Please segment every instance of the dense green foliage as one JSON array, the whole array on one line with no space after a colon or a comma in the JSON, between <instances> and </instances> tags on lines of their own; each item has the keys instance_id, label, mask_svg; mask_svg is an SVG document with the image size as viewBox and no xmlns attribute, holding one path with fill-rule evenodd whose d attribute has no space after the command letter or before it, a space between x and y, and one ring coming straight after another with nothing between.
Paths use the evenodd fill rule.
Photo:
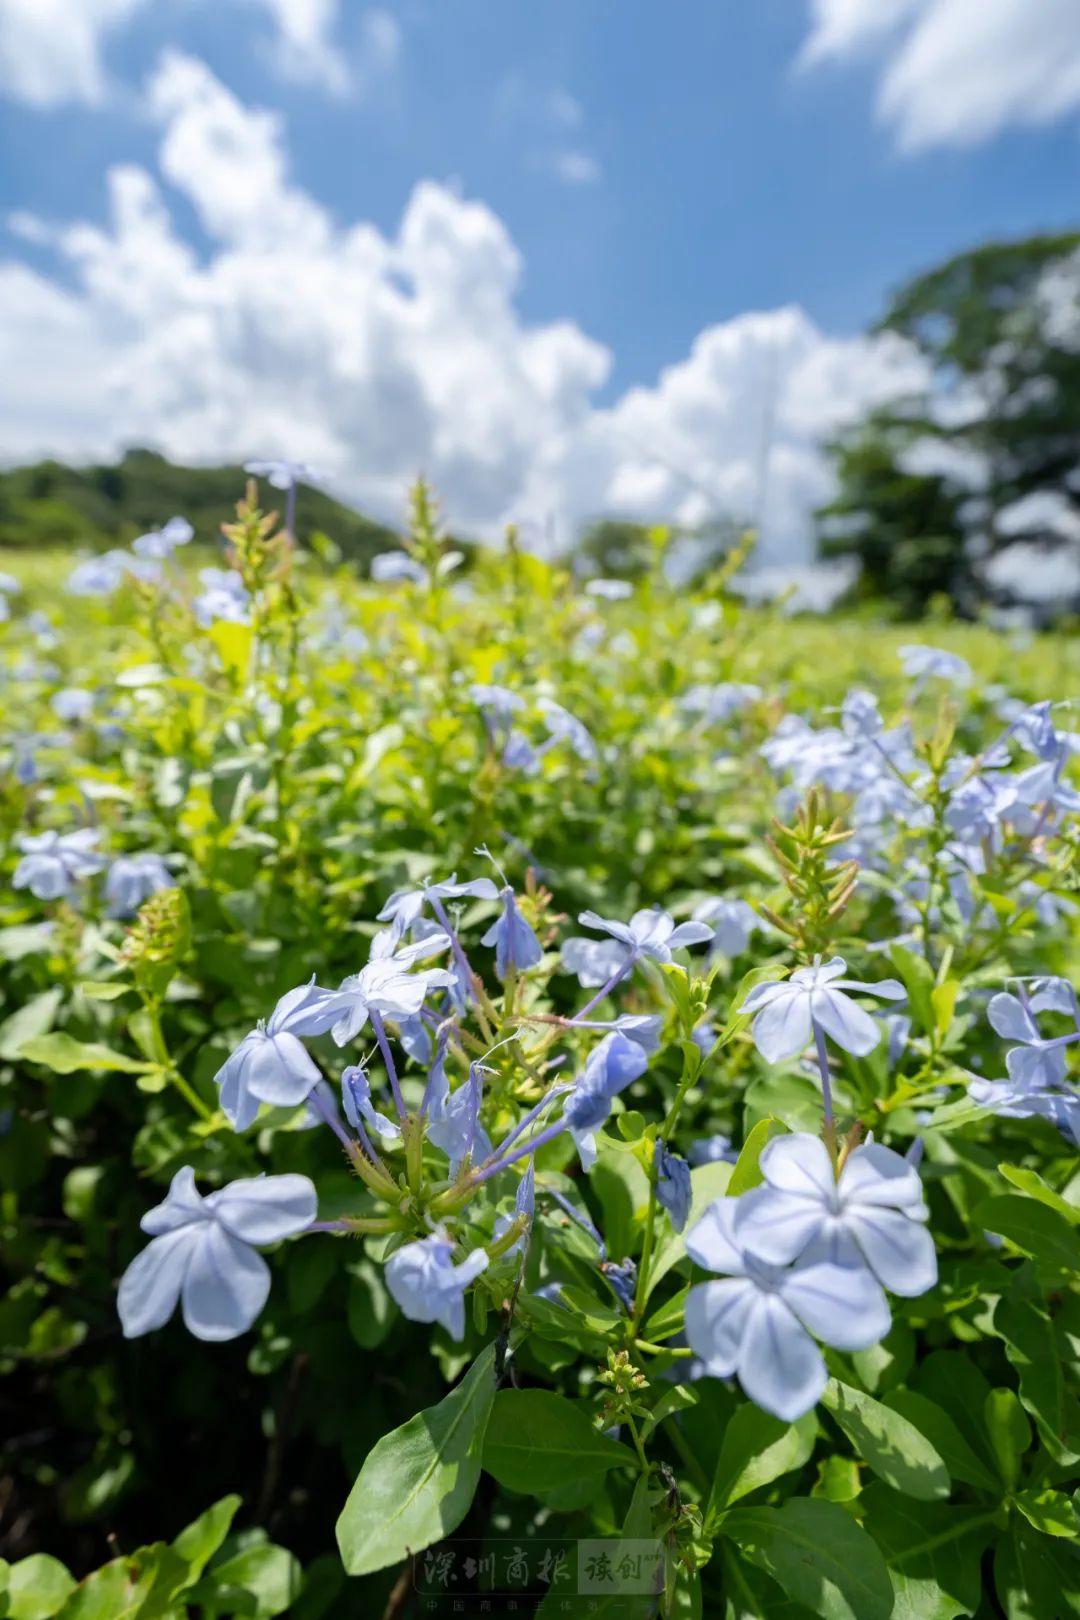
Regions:
<instances>
[{"instance_id":1,"label":"dense green foliage","mask_svg":"<svg viewBox=\"0 0 1080 1620\"><path fill-rule=\"evenodd\" d=\"M415 518L422 580L381 588L275 539L246 511L232 537L253 605L247 622L198 623L184 574L73 600L38 575L0 630L0 1227L7 1291L0 1303L0 1487L9 1620L244 1615L313 1619L421 1611L403 1561L455 1531L475 1544L537 1547L559 1536L661 1541L670 1615L884 1620L1080 1616L1080 1187L1075 1150L1046 1119L998 1119L967 1100L969 1079L1004 1072L985 1002L1015 974L1080 975L1074 912L1038 906L1076 889L1076 824L988 848L972 919L943 879L952 765L1000 737L1002 699L1066 698L1078 690L1080 651L1068 640L1005 641L978 627L938 626L933 639L968 659L976 678L964 694L902 674L894 630L856 621L796 621L741 607L721 573L691 594L665 584L659 548L626 601L583 597L565 572L514 550L485 557L462 590L420 503ZM547 954L534 976L497 992L485 1120L494 1135L536 1097L531 1061L584 997L555 954L584 907L614 918L657 904L683 918L707 895L744 898L777 921L734 958L687 956L634 977L607 1007L661 1018L660 1047L598 1135L598 1167L585 1177L565 1135L540 1153L537 1176L603 1230L608 1258L552 1202L540 1205L525 1260L491 1266L468 1299L464 1340L405 1319L387 1291L383 1261L402 1232L309 1236L276 1249L271 1298L251 1334L224 1344L197 1343L178 1319L146 1338L123 1340L115 1310L116 1281L144 1241L138 1223L183 1164L208 1188L263 1171L311 1176L323 1215L381 1219L329 1132L307 1129L303 1109L266 1108L251 1132L236 1134L220 1109L214 1073L282 993L312 977L332 986L364 962L388 894L423 877L486 875L485 843L505 869ZM681 1332L687 1285L703 1280L654 1197L657 1132L680 1148L722 1131L738 1155L693 1169L693 1222L716 1199L755 1187L768 1140L821 1126L820 1086L798 1060L766 1063L739 1008L747 987L835 950L861 980L900 976L912 1025L899 1053L833 1054L840 1131L856 1122L902 1152L920 1135L941 1283L920 1298L894 1300L893 1330L876 1349L829 1353L823 1403L789 1424L760 1410L730 1380L689 1378ZM879 861L856 875L826 867L827 820L852 814L849 793L796 810L759 751L787 715L829 728L852 684L873 688L889 722L910 723L932 808L929 826L882 825ZM134 926L108 917L97 882L54 902L10 886L24 834L95 826L109 854L154 850L173 859L181 900L145 907ZM495 681L533 703L554 698L597 739L595 759L556 746L525 773L496 749L469 687ZM737 707L714 715L685 701L694 686L751 682ZM52 700L72 685L93 694L88 717L62 725ZM494 907L468 905L461 928L490 978L492 954L475 944ZM646 1281L629 1311L608 1275L630 1258ZM648 1616L656 1606L641 1599L540 1612ZM480 1225L513 1208L511 1183L476 1206ZM895 887L916 873L913 916L900 916ZM342 1057L321 1037L316 1060L336 1080ZM534 1293L551 1276L563 1284L563 1307Z\"/></svg>"},{"instance_id":2,"label":"dense green foliage","mask_svg":"<svg viewBox=\"0 0 1080 1620\"><path fill-rule=\"evenodd\" d=\"M980 568L985 559L1020 537L1058 545L1064 539L1037 516L1019 529L996 521L1007 508L1031 495L1062 502L1065 513L1080 514L1075 426L1080 417L1080 234L1070 233L986 246L963 253L910 282L894 296L879 329L911 341L928 363L930 383L925 394L876 411L834 446L840 487L836 498L822 510L822 556L856 558L863 569L856 589L862 597L887 597L901 614L915 615L939 592L972 609L989 591Z\"/></svg>"}]
</instances>

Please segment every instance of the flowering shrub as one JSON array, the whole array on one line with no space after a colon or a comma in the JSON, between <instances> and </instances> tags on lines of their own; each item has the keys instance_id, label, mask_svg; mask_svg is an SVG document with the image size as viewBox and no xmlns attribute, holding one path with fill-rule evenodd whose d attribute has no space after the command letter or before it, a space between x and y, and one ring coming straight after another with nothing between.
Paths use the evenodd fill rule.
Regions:
<instances>
[{"instance_id":1,"label":"flowering shrub","mask_svg":"<svg viewBox=\"0 0 1080 1620\"><path fill-rule=\"evenodd\" d=\"M736 603L727 571L688 598L654 575L629 592L595 580L587 591L511 545L463 578L420 487L407 543L364 586L291 542L297 468L260 468L288 497L284 530L247 495L218 568L187 564L191 528L175 517L133 545L74 567L70 613L32 611L9 579L3 649L0 1153L9 1287L0 1315L11 1402L5 1468L22 1527L10 1532L15 1616L187 1613L402 1614L463 1548L457 1598L479 1604L486 1556L505 1541L543 1572L541 1613L596 1613L581 1584L585 1542L659 1550L646 1588L610 1595L606 1614L915 1616L1079 1614L1080 1231L1075 772L1066 648L1051 693L1038 684L1043 663L972 629L943 648L867 638L854 653ZM120 1610L106 1569L71 1587L119 1524L129 1545L175 1530L221 1488L242 1493L183 1534L129 1558Z\"/></svg>"}]
</instances>

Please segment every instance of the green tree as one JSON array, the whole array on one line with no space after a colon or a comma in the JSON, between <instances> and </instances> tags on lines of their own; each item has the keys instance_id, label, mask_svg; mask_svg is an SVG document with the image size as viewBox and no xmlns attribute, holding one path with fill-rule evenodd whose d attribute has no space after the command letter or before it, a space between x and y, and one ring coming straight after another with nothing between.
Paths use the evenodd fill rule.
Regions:
<instances>
[{"instance_id":1,"label":"green tree","mask_svg":"<svg viewBox=\"0 0 1080 1620\"><path fill-rule=\"evenodd\" d=\"M901 613L918 612L934 594L946 589L964 609L987 592L986 561L1018 539L1059 546L1080 522L1080 490L1076 486L1080 408L1080 232L990 244L957 256L900 289L878 329L911 341L927 362L929 385L922 395L874 412L831 447L839 476L838 497L819 512L821 555L855 557L863 567L859 593L889 596Z\"/></svg>"}]
</instances>

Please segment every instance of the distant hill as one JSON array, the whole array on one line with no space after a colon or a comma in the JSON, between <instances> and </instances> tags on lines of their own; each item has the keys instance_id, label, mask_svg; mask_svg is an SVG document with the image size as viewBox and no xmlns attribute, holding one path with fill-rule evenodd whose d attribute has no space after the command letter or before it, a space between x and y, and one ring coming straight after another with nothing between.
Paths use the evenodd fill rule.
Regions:
<instances>
[{"instance_id":1,"label":"distant hill","mask_svg":"<svg viewBox=\"0 0 1080 1620\"><path fill-rule=\"evenodd\" d=\"M173 464L154 452L136 448L115 465L71 467L52 460L0 473L0 546L23 548L64 545L102 549L125 543L179 513L195 526L197 539L212 544L221 539L221 522L231 519L236 501L243 495L247 476L240 467L191 468ZM297 497L297 538L303 543L318 531L330 536L345 557L363 564L396 542L395 533L313 488L302 486ZM283 512L284 495L263 483L260 487L264 505Z\"/></svg>"}]
</instances>

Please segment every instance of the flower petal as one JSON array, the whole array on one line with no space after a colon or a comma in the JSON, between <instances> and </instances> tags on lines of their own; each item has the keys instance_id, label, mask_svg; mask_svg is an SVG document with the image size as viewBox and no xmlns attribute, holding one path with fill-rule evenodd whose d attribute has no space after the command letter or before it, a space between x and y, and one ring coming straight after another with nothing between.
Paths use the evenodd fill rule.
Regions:
<instances>
[{"instance_id":1,"label":"flower petal","mask_svg":"<svg viewBox=\"0 0 1080 1620\"><path fill-rule=\"evenodd\" d=\"M897 980L892 978L875 982L869 982L844 979L837 980L831 988L843 990L854 990L888 1000L904 1000L908 993L904 985Z\"/></svg>"},{"instance_id":2,"label":"flower petal","mask_svg":"<svg viewBox=\"0 0 1080 1620\"><path fill-rule=\"evenodd\" d=\"M880 1284L864 1266L853 1267L823 1262L794 1268L783 1281L781 1292L784 1300L799 1318L815 1335L834 1348L851 1351L869 1348L887 1335L891 1324L889 1307Z\"/></svg>"},{"instance_id":3,"label":"flower petal","mask_svg":"<svg viewBox=\"0 0 1080 1620\"><path fill-rule=\"evenodd\" d=\"M691 1288L686 1300L685 1329L688 1345L704 1362L710 1376L729 1377L735 1372L747 1320L759 1295L755 1285L742 1279L710 1280Z\"/></svg>"},{"instance_id":4,"label":"flower petal","mask_svg":"<svg viewBox=\"0 0 1080 1620\"><path fill-rule=\"evenodd\" d=\"M195 1171L189 1166L185 1166L176 1172L171 1181L168 1193L162 1203L146 1212L139 1223L143 1231L153 1236L161 1235L205 1218L205 1204L195 1185Z\"/></svg>"},{"instance_id":5,"label":"flower petal","mask_svg":"<svg viewBox=\"0 0 1080 1620\"><path fill-rule=\"evenodd\" d=\"M134 1338L162 1327L173 1314L179 1297L193 1248L201 1229L186 1226L157 1237L134 1258L121 1279L116 1300L124 1337Z\"/></svg>"},{"instance_id":6,"label":"flower petal","mask_svg":"<svg viewBox=\"0 0 1080 1620\"><path fill-rule=\"evenodd\" d=\"M797 1132L771 1140L763 1150L759 1161L762 1174L770 1186L780 1191L814 1198L824 1203L833 1199L836 1191L836 1182L831 1159L823 1141L808 1132Z\"/></svg>"},{"instance_id":7,"label":"flower petal","mask_svg":"<svg viewBox=\"0 0 1080 1620\"><path fill-rule=\"evenodd\" d=\"M823 1356L806 1330L778 1295L759 1294L747 1321L738 1361L738 1376L744 1391L757 1405L784 1421L791 1422L811 1409L823 1393L828 1377Z\"/></svg>"},{"instance_id":8,"label":"flower petal","mask_svg":"<svg viewBox=\"0 0 1080 1620\"><path fill-rule=\"evenodd\" d=\"M302 1102L321 1077L319 1069L296 1036L284 1032L272 1037L263 1038L252 1050L247 1073L247 1086L253 1096L266 1103L277 1106L296 1106Z\"/></svg>"},{"instance_id":9,"label":"flower petal","mask_svg":"<svg viewBox=\"0 0 1080 1620\"><path fill-rule=\"evenodd\" d=\"M827 1207L819 1200L779 1191L769 1186L752 1188L737 1199L734 1230L737 1243L758 1258L772 1265L785 1265L795 1260L815 1237L828 1217Z\"/></svg>"},{"instance_id":10,"label":"flower petal","mask_svg":"<svg viewBox=\"0 0 1080 1620\"><path fill-rule=\"evenodd\" d=\"M786 986L788 993L785 997L772 999L755 1018L751 1033L759 1052L770 1062L776 1062L796 1056L811 1040L811 997L804 991Z\"/></svg>"},{"instance_id":11,"label":"flower petal","mask_svg":"<svg viewBox=\"0 0 1080 1620\"><path fill-rule=\"evenodd\" d=\"M190 1332L201 1340L213 1342L234 1338L249 1329L264 1306L270 1287L270 1269L258 1253L214 1221L198 1228L183 1283L182 1298L184 1320Z\"/></svg>"},{"instance_id":12,"label":"flower petal","mask_svg":"<svg viewBox=\"0 0 1080 1620\"><path fill-rule=\"evenodd\" d=\"M850 1202L888 1207L923 1209L923 1188L917 1169L901 1155L879 1143L869 1142L857 1147L846 1160L839 1179L839 1191L844 1207Z\"/></svg>"},{"instance_id":13,"label":"flower petal","mask_svg":"<svg viewBox=\"0 0 1080 1620\"><path fill-rule=\"evenodd\" d=\"M702 1217L686 1235L685 1244L687 1252L695 1263L709 1270L734 1276L745 1275L745 1261L734 1233L734 1224L737 1200L720 1197L710 1206Z\"/></svg>"},{"instance_id":14,"label":"flower petal","mask_svg":"<svg viewBox=\"0 0 1080 1620\"><path fill-rule=\"evenodd\" d=\"M672 949L693 944L705 943L713 938L714 930L702 922L691 920L678 925L670 935L667 941L668 948Z\"/></svg>"},{"instance_id":15,"label":"flower petal","mask_svg":"<svg viewBox=\"0 0 1080 1620\"><path fill-rule=\"evenodd\" d=\"M843 1049L855 1055L866 1055L878 1045L883 1035L883 1026L861 1007L842 992L831 988L817 989L811 996L813 1021Z\"/></svg>"},{"instance_id":16,"label":"flower petal","mask_svg":"<svg viewBox=\"0 0 1080 1620\"><path fill-rule=\"evenodd\" d=\"M902 1297L917 1297L936 1285L938 1271L933 1239L925 1226L898 1212L859 1205L845 1213L844 1225L858 1246L867 1264L881 1283L892 1292Z\"/></svg>"},{"instance_id":17,"label":"flower petal","mask_svg":"<svg viewBox=\"0 0 1080 1620\"><path fill-rule=\"evenodd\" d=\"M306 1230L317 1216L317 1195L312 1182L305 1176L298 1174L282 1174L236 1180L205 1200L214 1215L231 1234L249 1244L267 1244L276 1242Z\"/></svg>"},{"instance_id":18,"label":"flower petal","mask_svg":"<svg viewBox=\"0 0 1080 1620\"><path fill-rule=\"evenodd\" d=\"M992 997L987 1009L988 1020L996 1033L1004 1039L1024 1043L1038 1039L1038 1030L1032 1018L1018 997L1012 994L1003 992Z\"/></svg>"}]
</instances>

